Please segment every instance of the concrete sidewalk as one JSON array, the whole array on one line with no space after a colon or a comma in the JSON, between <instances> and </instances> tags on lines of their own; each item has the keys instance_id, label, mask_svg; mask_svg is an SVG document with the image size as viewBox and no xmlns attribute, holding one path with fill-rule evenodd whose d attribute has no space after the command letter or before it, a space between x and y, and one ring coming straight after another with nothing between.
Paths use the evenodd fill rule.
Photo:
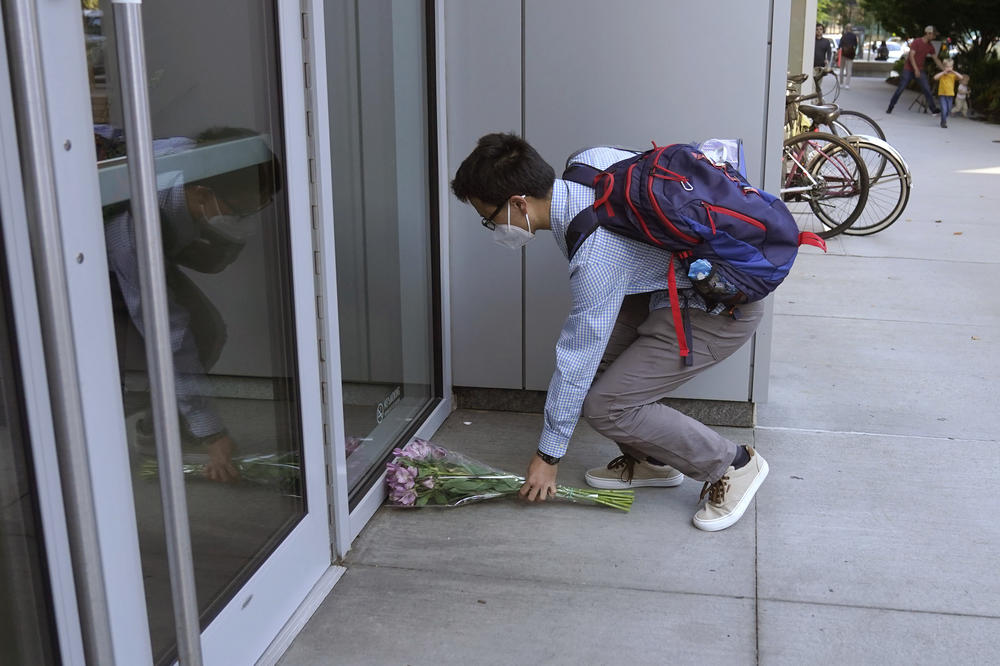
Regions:
<instances>
[{"instance_id":1,"label":"concrete sidewalk","mask_svg":"<svg viewBox=\"0 0 1000 666\"><path fill-rule=\"evenodd\" d=\"M381 510L353 546L345 575L283 658L282 664L883 664L1000 664L1000 447L996 374L1000 367L1000 225L1000 127L956 118L943 130L933 116L906 111L913 93L907 91L890 117L884 113L892 88L877 79L855 78L838 103L874 116L914 171L913 193L903 219L877 236L834 238L827 256L805 247L788 282L776 293L770 400L759 407L757 428L720 430L734 440L754 444L772 467L754 505L737 525L721 533L702 533L691 525L701 484L690 480L675 489L638 489L632 513L562 504L530 506L514 502L487 503L454 510ZM521 472L536 444L541 415L461 411L454 413L434 440L501 468ZM560 483L583 485L583 471L617 456L617 448L581 423L560 472Z\"/></svg>"}]
</instances>

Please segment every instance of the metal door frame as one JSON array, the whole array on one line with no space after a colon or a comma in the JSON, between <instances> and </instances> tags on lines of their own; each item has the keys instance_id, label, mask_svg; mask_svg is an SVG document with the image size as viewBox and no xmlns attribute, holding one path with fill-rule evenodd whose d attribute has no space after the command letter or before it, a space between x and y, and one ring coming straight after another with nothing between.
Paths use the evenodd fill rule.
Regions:
<instances>
[{"instance_id":1,"label":"metal door frame","mask_svg":"<svg viewBox=\"0 0 1000 666\"><path fill-rule=\"evenodd\" d=\"M38 306L34 279L18 144L8 63L4 18L0 12L0 210L10 293L10 335L15 338L26 424L26 436L34 464L34 477L53 614L58 653L64 664L84 664L84 656L62 489L60 483Z\"/></svg>"}]
</instances>

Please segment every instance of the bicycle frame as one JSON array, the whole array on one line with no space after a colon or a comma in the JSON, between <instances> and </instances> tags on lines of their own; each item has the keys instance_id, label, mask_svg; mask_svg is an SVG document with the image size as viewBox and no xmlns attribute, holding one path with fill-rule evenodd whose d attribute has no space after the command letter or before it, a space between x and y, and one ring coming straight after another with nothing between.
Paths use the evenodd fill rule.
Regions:
<instances>
[{"instance_id":1,"label":"bicycle frame","mask_svg":"<svg viewBox=\"0 0 1000 666\"><path fill-rule=\"evenodd\" d=\"M835 156L828 153L811 141L805 141L796 154L789 154L793 164L785 178L785 187L780 189L780 194L804 193L813 191L819 184L818 180L814 177L807 166L802 162L807 148L813 148L817 155L822 155L829 163L833 164L842 177L842 182L840 179L832 180L824 177L824 183L841 182L841 187L850 186L842 192L829 189L825 192L831 196L839 196L843 197L850 196L856 192L856 179L852 177L849 171L842 161ZM795 186L791 185L800 174L808 178L812 184L808 186Z\"/></svg>"}]
</instances>

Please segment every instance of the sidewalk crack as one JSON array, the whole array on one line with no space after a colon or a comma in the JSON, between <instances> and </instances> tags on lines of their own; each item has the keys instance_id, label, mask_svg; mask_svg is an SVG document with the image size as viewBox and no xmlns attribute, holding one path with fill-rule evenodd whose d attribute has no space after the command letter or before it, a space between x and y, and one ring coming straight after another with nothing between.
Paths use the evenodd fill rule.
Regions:
<instances>
[{"instance_id":1,"label":"sidewalk crack","mask_svg":"<svg viewBox=\"0 0 1000 666\"><path fill-rule=\"evenodd\" d=\"M759 585L759 571L758 562L759 558L758 537L758 506L759 498L754 503L754 606L755 628L755 663L759 666L760 662L760 608Z\"/></svg>"}]
</instances>

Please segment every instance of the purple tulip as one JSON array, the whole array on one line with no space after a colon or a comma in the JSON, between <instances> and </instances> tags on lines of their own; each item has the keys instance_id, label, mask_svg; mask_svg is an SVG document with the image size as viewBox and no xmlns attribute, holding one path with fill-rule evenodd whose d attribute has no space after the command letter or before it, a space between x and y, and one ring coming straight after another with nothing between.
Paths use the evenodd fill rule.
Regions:
<instances>
[{"instance_id":1,"label":"purple tulip","mask_svg":"<svg viewBox=\"0 0 1000 666\"><path fill-rule=\"evenodd\" d=\"M431 452L431 447L425 440L419 439L415 439L406 445L403 449L412 460L422 460L427 458Z\"/></svg>"},{"instance_id":2,"label":"purple tulip","mask_svg":"<svg viewBox=\"0 0 1000 666\"><path fill-rule=\"evenodd\" d=\"M393 473L392 478L395 485L409 488L413 487L415 476L416 478L416 469L403 466L399 466ZM412 469L412 475L410 472Z\"/></svg>"},{"instance_id":3,"label":"purple tulip","mask_svg":"<svg viewBox=\"0 0 1000 666\"><path fill-rule=\"evenodd\" d=\"M429 489L433 489L435 486L435 482L434 477L428 477L420 484Z\"/></svg>"},{"instance_id":4,"label":"purple tulip","mask_svg":"<svg viewBox=\"0 0 1000 666\"><path fill-rule=\"evenodd\" d=\"M398 503L405 506L409 506L413 505L417 498L416 494L413 490L409 490L398 498Z\"/></svg>"}]
</instances>

